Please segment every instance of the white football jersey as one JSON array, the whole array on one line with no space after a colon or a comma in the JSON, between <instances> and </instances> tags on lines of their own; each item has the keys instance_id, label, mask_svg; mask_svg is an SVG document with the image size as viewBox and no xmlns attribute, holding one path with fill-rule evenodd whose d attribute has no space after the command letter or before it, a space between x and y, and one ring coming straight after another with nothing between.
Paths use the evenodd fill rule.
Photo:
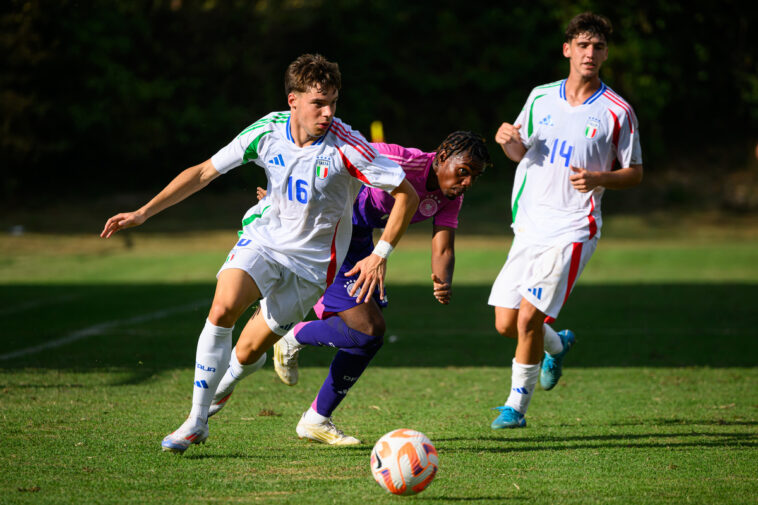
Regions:
<instances>
[{"instance_id":1,"label":"white football jersey","mask_svg":"<svg viewBox=\"0 0 758 505\"><path fill-rule=\"evenodd\" d=\"M336 117L323 137L310 146L299 147L295 144L290 131L290 111L270 113L250 126L211 158L214 167L222 174L244 163L253 162L264 168L268 179L267 198L247 211L242 221L243 229L239 245L251 240L264 245L272 258L304 279L320 284L330 284L345 256L352 231L352 206L362 183L391 192L404 180L404 173L400 166L380 155L361 135Z\"/></svg>"},{"instance_id":2,"label":"white football jersey","mask_svg":"<svg viewBox=\"0 0 758 505\"><path fill-rule=\"evenodd\" d=\"M571 107L565 97L565 80L534 88L514 125L521 125L520 134L527 151L517 168L512 196L513 232L532 243L548 244L585 241L599 235L602 224L601 204L604 188L600 187L588 193L580 193L570 184L571 166L594 171L610 171L617 162L620 168L642 163L637 119L630 105L603 83L597 91L581 105Z\"/></svg>"}]
</instances>

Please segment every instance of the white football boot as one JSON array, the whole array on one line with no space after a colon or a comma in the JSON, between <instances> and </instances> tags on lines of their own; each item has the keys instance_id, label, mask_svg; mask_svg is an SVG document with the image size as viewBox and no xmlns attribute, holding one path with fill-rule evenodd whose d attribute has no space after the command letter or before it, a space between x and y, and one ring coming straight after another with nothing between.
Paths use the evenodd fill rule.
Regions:
<instances>
[{"instance_id":1,"label":"white football boot","mask_svg":"<svg viewBox=\"0 0 758 505\"><path fill-rule=\"evenodd\" d=\"M361 444L361 441L351 436L346 435L335 426L331 418L329 418L322 423L313 424L305 421L305 415L304 413L296 428L297 435L301 439L306 439L331 445L356 445Z\"/></svg>"},{"instance_id":2,"label":"white football boot","mask_svg":"<svg viewBox=\"0 0 758 505\"><path fill-rule=\"evenodd\" d=\"M179 453L183 453L190 445L204 443L209 435L209 431L208 424L187 419L179 428L164 438L161 444L164 451Z\"/></svg>"},{"instance_id":3,"label":"white football boot","mask_svg":"<svg viewBox=\"0 0 758 505\"><path fill-rule=\"evenodd\" d=\"M292 329L274 344L274 368L281 381L290 386L296 385L299 379L298 362L298 356L299 352L304 346L295 339L293 330Z\"/></svg>"},{"instance_id":4,"label":"white football boot","mask_svg":"<svg viewBox=\"0 0 758 505\"><path fill-rule=\"evenodd\" d=\"M217 390L215 394L211 404L209 408L208 416L209 418L219 412L226 404L232 394L234 388L232 387L227 391L223 391Z\"/></svg>"}]
</instances>

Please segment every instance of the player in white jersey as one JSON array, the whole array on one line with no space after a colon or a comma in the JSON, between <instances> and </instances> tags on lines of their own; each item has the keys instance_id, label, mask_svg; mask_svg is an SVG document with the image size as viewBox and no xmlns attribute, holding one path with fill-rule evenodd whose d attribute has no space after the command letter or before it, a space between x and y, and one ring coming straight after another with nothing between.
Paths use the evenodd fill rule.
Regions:
<instances>
[{"instance_id":1,"label":"player in white jersey","mask_svg":"<svg viewBox=\"0 0 758 505\"><path fill-rule=\"evenodd\" d=\"M164 450L182 453L191 445L204 442L208 435L208 410L218 383L230 366L235 375L248 375L262 366L266 357L265 351L306 315L336 274L346 253L351 235L352 204L363 183L379 187L395 196L396 202L383 234L373 253L353 269L360 276L355 288L367 302L375 288L382 291L387 257L406 229L417 207L418 197L399 166L376 152L360 135L334 116L341 80L338 66L319 55L305 54L290 64L285 75L285 87L290 111L267 115L249 127L210 159L181 173L151 201L137 211L118 214L107 221L101 236L107 238L119 230L141 224L148 218L203 188L213 179L235 167L251 161L264 168L268 179L269 198L264 206L256 205L245 214L242 234L218 273L215 297L197 345L192 409L187 421L161 441ZM247 308L257 300L261 300L259 309L242 330L235 350L231 347L233 325Z\"/></svg>"},{"instance_id":2,"label":"player in white jersey","mask_svg":"<svg viewBox=\"0 0 758 505\"><path fill-rule=\"evenodd\" d=\"M566 330L556 333L549 325L557 316L596 246L602 224L601 199L605 189L624 189L640 183L643 173L637 120L631 107L599 79L599 69L607 57L607 45L612 28L607 18L587 12L576 16L567 27L563 53L570 63L568 79L534 88L514 124L502 123L495 138L509 158L518 163L512 197L513 230L515 237L506 262L492 288L489 303L495 307L496 330L501 334L518 340L512 367L511 392L492 425L493 429L522 427L527 424L524 417L538 379L545 390L553 389L562 373L563 358L576 340L572 331Z\"/></svg>"}]
</instances>

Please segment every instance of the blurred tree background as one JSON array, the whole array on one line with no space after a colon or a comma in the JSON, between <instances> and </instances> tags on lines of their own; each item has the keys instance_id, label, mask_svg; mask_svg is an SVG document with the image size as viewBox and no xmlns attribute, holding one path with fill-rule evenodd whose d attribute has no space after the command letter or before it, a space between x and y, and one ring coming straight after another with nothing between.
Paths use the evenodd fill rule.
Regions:
<instances>
[{"instance_id":1,"label":"blurred tree background","mask_svg":"<svg viewBox=\"0 0 758 505\"><path fill-rule=\"evenodd\" d=\"M246 126L268 112L287 109L283 88L285 67L302 52L318 52L339 63L344 77L338 116L367 134L372 120L383 120L387 141L433 150L446 134L457 129L476 130L487 137L496 165L485 186L498 189L479 193L507 199L514 168L492 139L501 121L513 121L532 87L566 77L569 68L560 51L566 23L585 9L605 14L614 23L614 35L601 78L634 105L641 127L648 190L619 201L635 211L675 204L701 205L715 194L713 205L751 211L758 207L754 151L758 136L758 51L756 13L746 2L724 0L720 2L662 0L647 2L573 1L489 2L373 0L252 0L32 1L8 0L0 8L0 107L2 111L0 158L2 165L1 208L6 210L36 202L157 191L182 169L208 158ZM234 177L213 184L220 192L259 184L260 170L241 171ZM735 185L744 189L733 196Z\"/></svg>"}]
</instances>

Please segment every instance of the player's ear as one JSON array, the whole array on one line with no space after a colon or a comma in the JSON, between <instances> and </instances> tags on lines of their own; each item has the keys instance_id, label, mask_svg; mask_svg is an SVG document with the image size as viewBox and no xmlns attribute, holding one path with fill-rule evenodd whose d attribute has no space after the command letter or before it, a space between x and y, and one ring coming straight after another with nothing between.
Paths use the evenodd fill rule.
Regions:
<instances>
[{"instance_id":1,"label":"player's ear","mask_svg":"<svg viewBox=\"0 0 758 505\"><path fill-rule=\"evenodd\" d=\"M295 108L295 105L298 97L297 96L296 92L290 92L288 95L288 104L291 108Z\"/></svg>"},{"instance_id":2,"label":"player's ear","mask_svg":"<svg viewBox=\"0 0 758 505\"><path fill-rule=\"evenodd\" d=\"M562 49L563 55L564 57L569 58L570 56L570 43L568 42L564 42L563 45Z\"/></svg>"}]
</instances>

